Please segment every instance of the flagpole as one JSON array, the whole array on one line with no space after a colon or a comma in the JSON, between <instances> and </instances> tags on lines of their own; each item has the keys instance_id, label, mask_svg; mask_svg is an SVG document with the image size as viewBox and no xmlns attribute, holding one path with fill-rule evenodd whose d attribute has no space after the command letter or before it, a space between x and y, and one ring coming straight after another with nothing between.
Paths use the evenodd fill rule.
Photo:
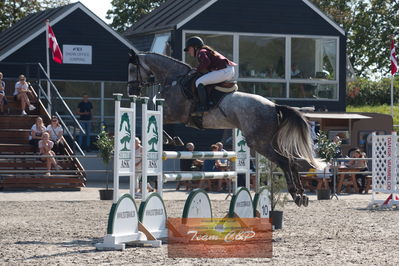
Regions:
<instances>
[{"instance_id":1,"label":"flagpole","mask_svg":"<svg viewBox=\"0 0 399 266\"><path fill-rule=\"evenodd\" d=\"M47 95L48 99L47 110L51 117L51 99L50 80L50 69L49 50L49 30L48 32L49 26L49 19L47 19L46 22L46 35L45 39L46 43L46 55L47 71L47 75L49 80L47 80Z\"/></svg>"},{"instance_id":2,"label":"flagpole","mask_svg":"<svg viewBox=\"0 0 399 266\"><path fill-rule=\"evenodd\" d=\"M393 109L394 103L394 97L393 88L394 74L392 74L391 77L391 115L393 120L394 114L394 107Z\"/></svg>"}]
</instances>

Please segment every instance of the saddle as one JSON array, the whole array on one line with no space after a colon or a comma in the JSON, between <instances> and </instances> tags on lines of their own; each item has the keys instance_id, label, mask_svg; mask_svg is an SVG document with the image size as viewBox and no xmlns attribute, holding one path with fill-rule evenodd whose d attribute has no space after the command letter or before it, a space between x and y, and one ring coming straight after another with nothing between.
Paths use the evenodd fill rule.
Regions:
<instances>
[{"instance_id":1,"label":"saddle","mask_svg":"<svg viewBox=\"0 0 399 266\"><path fill-rule=\"evenodd\" d=\"M190 111L190 117L189 126L195 127L203 130L202 121L202 116L193 115L194 110L196 110L199 103L199 99L197 89L195 85L195 81L203 74L196 72L192 72L194 73L189 73L183 77L180 81L183 94L185 97L193 102L192 107ZM205 87L207 92L208 106L210 111L218 107L223 98L228 94L237 91L238 89L237 83L234 81L225 81L220 83L207 85Z\"/></svg>"}]
</instances>

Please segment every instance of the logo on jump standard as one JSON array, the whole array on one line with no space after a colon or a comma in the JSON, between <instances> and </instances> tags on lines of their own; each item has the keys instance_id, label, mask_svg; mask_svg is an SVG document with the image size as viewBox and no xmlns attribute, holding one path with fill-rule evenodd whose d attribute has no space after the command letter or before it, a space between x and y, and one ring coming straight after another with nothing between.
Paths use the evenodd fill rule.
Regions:
<instances>
[{"instance_id":1,"label":"logo on jump standard","mask_svg":"<svg viewBox=\"0 0 399 266\"><path fill-rule=\"evenodd\" d=\"M157 163L157 162L159 158L158 148L159 136L158 125L156 116L152 115L153 116L150 116L148 120L148 124L146 132L148 137L147 138L147 143L150 149L149 149L147 154L148 166L150 168L158 168Z\"/></svg>"},{"instance_id":2,"label":"logo on jump standard","mask_svg":"<svg viewBox=\"0 0 399 266\"><path fill-rule=\"evenodd\" d=\"M128 113L124 113L121 117L121 119L119 127L119 136L120 136L118 141L122 144L122 148L119 151L119 158L121 161L121 168L129 168L130 166L129 160L132 158L131 153L131 149L129 149L131 141L132 141L132 135L130 121Z\"/></svg>"}]
</instances>

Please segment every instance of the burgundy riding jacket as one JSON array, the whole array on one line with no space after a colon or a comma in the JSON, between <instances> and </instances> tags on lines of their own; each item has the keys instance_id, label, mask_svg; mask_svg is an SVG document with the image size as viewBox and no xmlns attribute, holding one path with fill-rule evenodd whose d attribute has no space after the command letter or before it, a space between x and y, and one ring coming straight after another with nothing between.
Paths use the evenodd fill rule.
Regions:
<instances>
[{"instance_id":1,"label":"burgundy riding jacket","mask_svg":"<svg viewBox=\"0 0 399 266\"><path fill-rule=\"evenodd\" d=\"M202 73L206 73L212 71L223 69L227 67L228 66L236 66L237 64L229 60L225 57L219 53L215 51L213 52L207 48L203 48L198 51L197 56L199 63L197 70L198 71Z\"/></svg>"}]
</instances>

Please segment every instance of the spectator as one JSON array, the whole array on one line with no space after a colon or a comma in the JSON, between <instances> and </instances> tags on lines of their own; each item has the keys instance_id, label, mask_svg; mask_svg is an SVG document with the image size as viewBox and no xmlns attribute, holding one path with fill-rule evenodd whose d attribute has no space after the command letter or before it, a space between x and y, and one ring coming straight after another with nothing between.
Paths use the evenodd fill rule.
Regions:
<instances>
[{"instance_id":1,"label":"spectator","mask_svg":"<svg viewBox=\"0 0 399 266\"><path fill-rule=\"evenodd\" d=\"M34 145L34 152L36 153L38 148L38 144L41 139L42 139L42 135L46 130L46 128L43 123L43 119L41 117L37 117L35 123L31 128L31 130L29 138L29 142L33 147Z\"/></svg>"},{"instance_id":2,"label":"spectator","mask_svg":"<svg viewBox=\"0 0 399 266\"><path fill-rule=\"evenodd\" d=\"M59 123L57 116L53 116L51 120L51 124L47 126L46 131L49 133L51 141L54 143L53 150L56 154L60 154L62 155L64 154L64 150L63 135L63 131L62 127Z\"/></svg>"},{"instance_id":3,"label":"spectator","mask_svg":"<svg viewBox=\"0 0 399 266\"><path fill-rule=\"evenodd\" d=\"M90 140L91 128L92 112L93 106L91 102L89 101L89 97L87 93L82 94L82 101L78 104L78 108L77 113L80 117L79 116L80 123L82 127L86 134L86 143L85 147L86 151L90 152ZM83 132L80 132L79 139L79 144L82 148L83 146Z\"/></svg>"},{"instance_id":4,"label":"spectator","mask_svg":"<svg viewBox=\"0 0 399 266\"><path fill-rule=\"evenodd\" d=\"M215 162L216 164L216 168L221 171L226 170L226 169L228 165L228 160L226 159L220 159ZM218 150L216 151L225 152L227 151L223 148L223 144L222 142L218 142L215 144L218 148Z\"/></svg>"},{"instance_id":5,"label":"spectator","mask_svg":"<svg viewBox=\"0 0 399 266\"><path fill-rule=\"evenodd\" d=\"M215 162L215 168L219 171L226 171L228 168L229 164L229 160L225 159L220 159ZM217 191L221 191L222 189L223 184L226 184L227 187L227 182L231 182L230 181L229 179L220 179L218 180L217 181ZM223 148L223 144L222 142L218 142L215 144L218 148L218 151L222 152L226 152L227 151Z\"/></svg>"},{"instance_id":6,"label":"spectator","mask_svg":"<svg viewBox=\"0 0 399 266\"><path fill-rule=\"evenodd\" d=\"M187 171L200 170L201 167L203 163L203 161L196 159L184 159L180 160L180 170L183 171ZM177 182L176 189L177 190L179 190L181 184L186 186L186 190L188 190L190 186L192 187L194 181L180 181L182 182ZM193 152L195 148L195 145L191 142L190 142L185 145L187 151Z\"/></svg>"},{"instance_id":7,"label":"spectator","mask_svg":"<svg viewBox=\"0 0 399 266\"><path fill-rule=\"evenodd\" d=\"M366 160L353 160L348 162L348 167L356 168L359 169L359 172L368 171L367 162ZM364 191L366 178L367 175L363 174L356 174L356 178L359 188L359 192L360 194ZM366 156L364 152L360 152L362 151L359 149L357 149L352 152L352 158L366 158Z\"/></svg>"},{"instance_id":8,"label":"spectator","mask_svg":"<svg viewBox=\"0 0 399 266\"><path fill-rule=\"evenodd\" d=\"M3 79L3 75L0 71L0 114L4 114L4 105L8 103L7 102L5 92L5 82L1 79Z\"/></svg>"},{"instance_id":9,"label":"spectator","mask_svg":"<svg viewBox=\"0 0 399 266\"><path fill-rule=\"evenodd\" d=\"M340 136L336 135L333 139L333 142L337 145L335 149L335 152L333 158L342 158L343 156L342 152L341 147L340 148L342 142Z\"/></svg>"},{"instance_id":10,"label":"spectator","mask_svg":"<svg viewBox=\"0 0 399 266\"><path fill-rule=\"evenodd\" d=\"M50 136L48 132L44 132L42 136L42 139L40 140L38 145L40 150L40 154L47 156L40 159L44 162L46 162L47 171L46 175L50 175L50 173L52 166L57 170L63 169L58 164L55 158L54 159L55 154L52 150L54 143L50 140Z\"/></svg>"},{"instance_id":11,"label":"spectator","mask_svg":"<svg viewBox=\"0 0 399 266\"><path fill-rule=\"evenodd\" d=\"M201 169L205 172L220 171L217 169L217 165L220 165L220 160L212 159L208 160L204 160L203 169ZM214 152L218 151L218 146L216 144L212 144L214 145L211 145L211 150Z\"/></svg>"},{"instance_id":12,"label":"spectator","mask_svg":"<svg viewBox=\"0 0 399 266\"><path fill-rule=\"evenodd\" d=\"M137 185L137 180L140 180L139 185L138 187L136 184L136 191L141 191L141 187L142 173L141 175L142 167L142 147L140 139L137 136L135 139L135 173L136 177L135 181ZM147 185L147 190L151 192L154 191L154 190L150 184L148 182Z\"/></svg>"},{"instance_id":13,"label":"spectator","mask_svg":"<svg viewBox=\"0 0 399 266\"><path fill-rule=\"evenodd\" d=\"M293 63L291 69L291 78L302 78L302 73L300 69L298 67L296 63Z\"/></svg>"},{"instance_id":14,"label":"spectator","mask_svg":"<svg viewBox=\"0 0 399 266\"><path fill-rule=\"evenodd\" d=\"M28 106L31 111L37 108L30 104L29 96L32 93L29 89L29 83L26 82L26 77L23 75L19 75L19 80L15 85L14 97L15 101L19 101L21 104L21 114L23 115L27 115L26 111L25 110Z\"/></svg>"}]
</instances>

